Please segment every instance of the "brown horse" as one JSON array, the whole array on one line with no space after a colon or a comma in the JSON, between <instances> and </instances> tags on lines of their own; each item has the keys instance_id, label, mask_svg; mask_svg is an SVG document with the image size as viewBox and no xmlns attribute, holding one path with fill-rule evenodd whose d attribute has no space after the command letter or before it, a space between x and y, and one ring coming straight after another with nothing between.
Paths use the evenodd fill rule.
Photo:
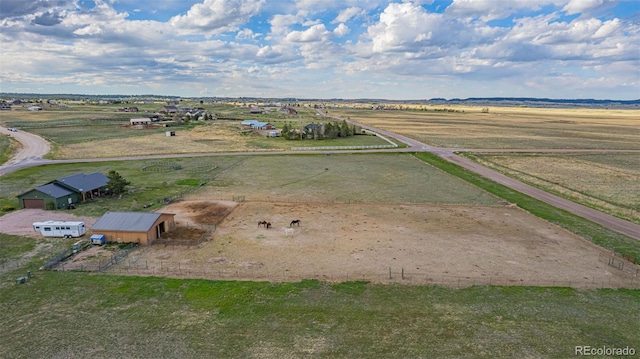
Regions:
<instances>
[{"instance_id":1,"label":"brown horse","mask_svg":"<svg viewBox=\"0 0 640 359\"><path fill-rule=\"evenodd\" d=\"M265 226L267 229L271 228L271 223L270 222L266 222L265 225Z\"/></svg>"},{"instance_id":2,"label":"brown horse","mask_svg":"<svg viewBox=\"0 0 640 359\"><path fill-rule=\"evenodd\" d=\"M258 227L264 226L266 227L268 222L266 221L259 221L258 223Z\"/></svg>"},{"instance_id":3,"label":"brown horse","mask_svg":"<svg viewBox=\"0 0 640 359\"><path fill-rule=\"evenodd\" d=\"M301 223L301 220L297 219L294 220L293 219L290 223L290 227L292 227L297 224L299 227Z\"/></svg>"}]
</instances>

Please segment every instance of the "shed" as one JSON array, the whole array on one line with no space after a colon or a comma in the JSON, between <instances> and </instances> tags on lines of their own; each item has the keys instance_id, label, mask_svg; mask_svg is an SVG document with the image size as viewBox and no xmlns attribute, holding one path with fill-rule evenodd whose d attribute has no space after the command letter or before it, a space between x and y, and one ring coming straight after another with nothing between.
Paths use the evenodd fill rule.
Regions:
<instances>
[{"instance_id":1,"label":"shed","mask_svg":"<svg viewBox=\"0 0 640 359\"><path fill-rule=\"evenodd\" d=\"M165 213L129 212L107 212L99 219L95 223L91 228L94 234L103 234L107 242L130 243L137 243L144 245L151 244L154 240L159 238L161 234L175 229L175 214Z\"/></svg>"},{"instance_id":2,"label":"shed","mask_svg":"<svg viewBox=\"0 0 640 359\"><path fill-rule=\"evenodd\" d=\"M130 120L130 124L133 125L148 125L152 123L152 122L151 118L134 118Z\"/></svg>"}]
</instances>

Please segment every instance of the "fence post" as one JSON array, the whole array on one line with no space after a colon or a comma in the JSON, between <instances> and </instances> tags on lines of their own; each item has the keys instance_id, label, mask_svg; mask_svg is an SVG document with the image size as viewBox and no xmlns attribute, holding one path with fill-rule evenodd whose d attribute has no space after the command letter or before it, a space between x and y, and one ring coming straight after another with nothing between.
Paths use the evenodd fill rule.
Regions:
<instances>
[{"instance_id":1,"label":"fence post","mask_svg":"<svg viewBox=\"0 0 640 359\"><path fill-rule=\"evenodd\" d=\"M390 266L389 268L389 280L391 280L392 279L391 268Z\"/></svg>"}]
</instances>

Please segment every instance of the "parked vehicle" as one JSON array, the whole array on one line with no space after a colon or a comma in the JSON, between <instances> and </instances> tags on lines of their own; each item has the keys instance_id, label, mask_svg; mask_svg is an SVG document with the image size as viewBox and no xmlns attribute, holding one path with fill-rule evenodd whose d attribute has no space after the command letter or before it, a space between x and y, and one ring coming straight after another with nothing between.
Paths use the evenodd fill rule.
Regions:
<instances>
[{"instance_id":1,"label":"parked vehicle","mask_svg":"<svg viewBox=\"0 0 640 359\"><path fill-rule=\"evenodd\" d=\"M38 232L47 237L61 237L65 238L80 237L86 233L85 222L75 222L53 221L47 221L45 222L34 222L33 225L34 230Z\"/></svg>"}]
</instances>

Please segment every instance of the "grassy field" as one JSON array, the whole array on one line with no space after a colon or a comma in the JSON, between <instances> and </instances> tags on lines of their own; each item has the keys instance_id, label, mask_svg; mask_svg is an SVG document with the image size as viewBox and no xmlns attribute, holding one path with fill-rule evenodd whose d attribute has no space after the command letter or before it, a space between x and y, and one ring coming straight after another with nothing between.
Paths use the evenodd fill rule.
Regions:
<instances>
[{"instance_id":1,"label":"grassy field","mask_svg":"<svg viewBox=\"0 0 640 359\"><path fill-rule=\"evenodd\" d=\"M568 148L573 149L640 149L640 117L635 110L556 109L534 108L491 108L489 113L481 113L481 107L459 107L455 112L437 111L381 111L346 109L331 109L330 115L349 119L405 135L435 146L453 148L538 149Z\"/></svg>"},{"instance_id":2,"label":"grassy field","mask_svg":"<svg viewBox=\"0 0 640 359\"><path fill-rule=\"evenodd\" d=\"M640 224L640 155L633 153L571 154L485 154L466 154L471 158L520 180L577 202Z\"/></svg>"},{"instance_id":3,"label":"grassy field","mask_svg":"<svg viewBox=\"0 0 640 359\"><path fill-rule=\"evenodd\" d=\"M34 187L51 181L57 178L81 172L86 173L100 172L106 174L112 169L117 171L126 179L131 182L130 193L122 198L100 198L84 203L74 210L69 211L80 215L99 216L108 210L114 211L145 210L145 205L150 205L146 210L154 210L165 204L165 199L174 199L187 193L212 180L227 169L241 163L245 158L241 156L229 156L227 157L206 157L159 160L85 163L50 165L26 169L6 175L2 177L3 184L0 188L0 203L9 203L17 207L17 195Z\"/></svg>"},{"instance_id":4,"label":"grassy field","mask_svg":"<svg viewBox=\"0 0 640 359\"><path fill-rule=\"evenodd\" d=\"M242 165L227 171L209 183L191 197L206 196L218 197L234 195L243 195L249 200L265 200L295 202L362 203L418 203L484 205L497 205L501 203L499 199L483 191L418 160L408 154L373 154L335 155L328 156L263 156L248 158Z\"/></svg>"},{"instance_id":5,"label":"grassy field","mask_svg":"<svg viewBox=\"0 0 640 359\"><path fill-rule=\"evenodd\" d=\"M11 155L12 151L11 141L10 140L8 136L0 136L0 164L7 162Z\"/></svg>"},{"instance_id":6,"label":"grassy field","mask_svg":"<svg viewBox=\"0 0 640 359\"><path fill-rule=\"evenodd\" d=\"M131 193L121 199L103 198L90 201L70 211L85 215L100 215L107 210L142 210L146 204L149 211L163 206L165 198L176 198L192 192L197 197L203 193L230 200L235 196L244 196L248 199L262 199L319 202L368 202L460 204L495 205L501 202L496 197L452 177L407 155L396 154L384 155L361 154L363 155L302 156L224 156L183 158L162 160L106 162L50 165L27 169L3 176L3 185L0 189L0 203L6 202L17 207L17 195L56 178L80 172L88 173L97 172L107 173L113 168L131 183Z\"/></svg>"},{"instance_id":7,"label":"grassy field","mask_svg":"<svg viewBox=\"0 0 640 359\"><path fill-rule=\"evenodd\" d=\"M387 145L387 142L375 136L358 136L328 140L289 141L282 138L268 138L264 136L243 131L240 120L249 118L272 123L278 128L282 128L286 122L289 127L301 128L310 123L327 121L316 116L314 109L301 106L297 115L289 116L275 111L263 114L250 114L248 108L229 105L202 105L191 102L191 106L204 108L222 118L230 118L235 120L226 120L172 124L170 130L177 132L175 137L167 137L165 133L168 129L163 127L139 129L128 126L130 118L149 116L152 112L126 113L117 111L122 105L83 105L67 109L54 109L42 111L13 110L0 112L0 124L38 134L52 143L52 150L48 158L58 159L119 157L124 153L137 155L241 151L289 150L294 146L358 146ZM151 111L160 109L161 105L144 105L143 109Z\"/></svg>"},{"instance_id":8,"label":"grassy field","mask_svg":"<svg viewBox=\"0 0 640 359\"><path fill-rule=\"evenodd\" d=\"M105 357L276 358L314 357L319 358L498 358L531 357L560 358L574 356L575 345L640 349L640 291L620 290L576 290L565 288L477 287L459 289L424 286L390 286L353 282L334 284L312 281L292 283L230 282L102 275L89 275L85 273L36 271L34 261L33 278L25 285L12 284L26 269L0 275L0 320L6 330L0 331L0 358L64 357L85 358Z\"/></svg>"}]
</instances>

